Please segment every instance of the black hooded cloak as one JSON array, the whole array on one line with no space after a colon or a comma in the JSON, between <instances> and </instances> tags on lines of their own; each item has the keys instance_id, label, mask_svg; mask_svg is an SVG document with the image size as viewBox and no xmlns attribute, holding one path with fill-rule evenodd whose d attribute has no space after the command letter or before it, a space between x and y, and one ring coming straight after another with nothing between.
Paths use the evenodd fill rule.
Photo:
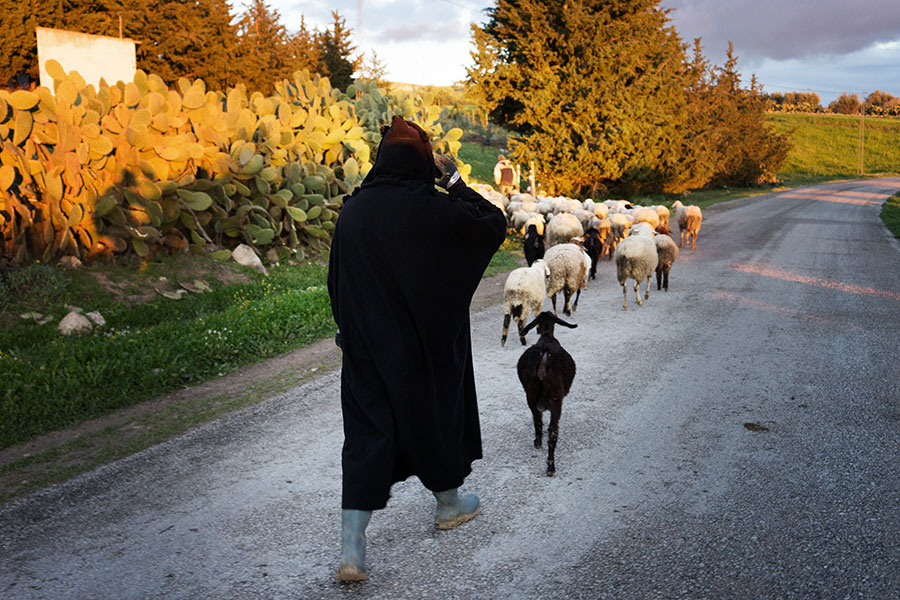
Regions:
<instances>
[{"instance_id":1,"label":"black hooded cloak","mask_svg":"<svg viewBox=\"0 0 900 600\"><path fill-rule=\"evenodd\" d=\"M342 509L375 510L386 506L392 484L415 474L431 492L458 488L482 454L470 338L469 305L487 264L505 238L506 220L501 211L460 182L448 194L434 189L435 171L430 144L387 143L392 133L388 129L379 148L375 163L359 190L347 199L336 224L331 249L328 282L333 314L340 331L342 348L341 397L345 438L342 454L343 482ZM396 116L391 129L398 129Z\"/></svg>"}]
</instances>

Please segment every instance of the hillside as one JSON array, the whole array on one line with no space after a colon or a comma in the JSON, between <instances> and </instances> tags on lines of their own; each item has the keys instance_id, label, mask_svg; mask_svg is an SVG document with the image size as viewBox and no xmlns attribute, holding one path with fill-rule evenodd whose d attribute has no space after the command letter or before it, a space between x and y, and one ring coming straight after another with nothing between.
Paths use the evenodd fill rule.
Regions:
<instances>
[{"instance_id":1,"label":"hillside","mask_svg":"<svg viewBox=\"0 0 900 600\"><path fill-rule=\"evenodd\" d=\"M766 117L776 130L790 134L793 147L778 175L787 179L819 179L853 177L860 175L889 174L900 172L900 119L885 117L866 117L862 123L859 116L824 114L795 114L771 113ZM863 163L861 171L859 162L861 130L862 134Z\"/></svg>"}]
</instances>

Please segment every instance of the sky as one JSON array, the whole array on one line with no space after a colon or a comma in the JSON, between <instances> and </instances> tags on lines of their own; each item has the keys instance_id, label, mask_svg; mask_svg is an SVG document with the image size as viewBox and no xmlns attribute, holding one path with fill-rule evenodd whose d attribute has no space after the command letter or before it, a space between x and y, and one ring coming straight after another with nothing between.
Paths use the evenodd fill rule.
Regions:
<instances>
[{"instance_id":1,"label":"sky","mask_svg":"<svg viewBox=\"0 0 900 600\"><path fill-rule=\"evenodd\" d=\"M661 0L660 5L671 10L669 17L683 41L693 47L693 39L700 36L705 58L716 65L724 63L728 42L732 40L743 82L748 85L753 74L766 92L810 91L819 94L824 106L843 93L857 94L861 100L877 89L900 97L900 2L894 0ZM342 0L327 2L320 0L268 0L268 5L278 11L287 30L296 31L303 16L309 29L325 30L332 22L331 12L336 9L351 30L353 43L361 50L375 51L390 81L447 86L466 78L466 67L471 65L471 23L482 24L487 20L483 10L494 3L475 0ZM242 0L233 0L236 12L242 9Z\"/></svg>"}]
</instances>

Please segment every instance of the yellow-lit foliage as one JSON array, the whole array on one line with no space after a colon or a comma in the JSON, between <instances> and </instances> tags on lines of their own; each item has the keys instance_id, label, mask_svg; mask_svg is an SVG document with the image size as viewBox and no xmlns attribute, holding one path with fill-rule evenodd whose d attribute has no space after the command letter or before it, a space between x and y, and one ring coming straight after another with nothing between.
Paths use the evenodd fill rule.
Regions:
<instances>
[{"instance_id":1,"label":"yellow-lit foliage","mask_svg":"<svg viewBox=\"0 0 900 600\"><path fill-rule=\"evenodd\" d=\"M302 71L276 84L276 93L268 97L240 86L222 92L207 90L203 80L179 80L176 89L169 89L160 78L137 70L133 81L93 87L74 71L67 73L53 60L46 65L55 89L40 87L33 91L0 92L0 254L21 263L34 258L48 260L65 254L88 258L130 251L144 257L165 251L205 252L248 242L276 259L318 248L329 238L346 193L359 184L371 167L379 136L378 127L396 113L425 122L435 117L433 108L419 98L394 99L373 87L351 97L331 87L328 79ZM435 136L435 147L455 155L460 132L456 129L444 136L435 118L424 128ZM383 108L380 119L369 113L372 107ZM359 117L358 104L368 115Z\"/></svg>"}]
</instances>

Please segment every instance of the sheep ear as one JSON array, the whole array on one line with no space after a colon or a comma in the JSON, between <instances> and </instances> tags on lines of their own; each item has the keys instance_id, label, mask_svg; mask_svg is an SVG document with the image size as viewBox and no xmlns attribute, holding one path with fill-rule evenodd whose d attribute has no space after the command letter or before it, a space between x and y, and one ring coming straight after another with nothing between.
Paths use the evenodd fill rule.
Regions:
<instances>
[{"instance_id":1,"label":"sheep ear","mask_svg":"<svg viewBox=\"0 0 900 600\"><path fill-rule=\"evenodd\" d=\"M538 324L538 318L536 318L531 322L522 330L521 335L523 336L532 329Z\"/></svg>"},{"instance_id":2,"label":"sheep ear","mask_svg":"<svg viewBox=\"0 0 900 600\"><path fill-rule=\"evenodd\" d=\"M554 317L554 322L557 324L570 328L577 328L577 324L574 324L566 322L555 316Z\"/></svg>"}]
</instances>

